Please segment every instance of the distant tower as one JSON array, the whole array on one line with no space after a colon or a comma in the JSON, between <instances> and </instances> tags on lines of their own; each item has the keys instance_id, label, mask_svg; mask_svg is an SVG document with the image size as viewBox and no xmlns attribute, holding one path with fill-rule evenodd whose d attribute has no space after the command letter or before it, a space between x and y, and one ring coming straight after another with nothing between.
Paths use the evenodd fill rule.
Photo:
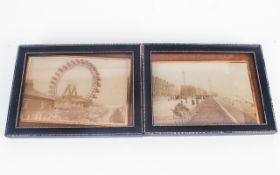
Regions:
<instances>
[{"instance_id":1,"label":"distant tower","mask_svg":"<svg viewBox=\"0 0 280 175\"><path fill-rule=\"evenodd\" d=\"M182 71L183 84L184 85L186 85L186 76L184 71Z\"/></svg>"},{"instance_id":2,"label":"distant tower","mask_svg":"<svg viewBox=\"0 0 280 175\"><path fill-rule=\"evenodd\" d=\"M209 90L209 94L212 94L212 81L210 80L208 80Z\"/></svg>"},{"instance_id":3,"label":"distant tower","mask_svg":"<svg viewBox=\"0 0 280 175\"><path fill-rule=\"evenodd\" d=\"M76 85L74 85L68 84L63 93L62 96L67 97L71 97L79 95L77 93Z\"/></svg>"}]
</instances>

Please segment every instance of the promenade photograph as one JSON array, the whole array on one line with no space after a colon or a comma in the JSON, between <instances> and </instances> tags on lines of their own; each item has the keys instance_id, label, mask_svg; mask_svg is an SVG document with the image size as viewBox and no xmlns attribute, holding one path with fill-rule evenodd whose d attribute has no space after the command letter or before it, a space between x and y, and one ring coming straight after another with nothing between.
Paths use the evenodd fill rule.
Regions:
<instances>
[{"instance_id":1,"label":"promenade photograph","mask_svg":"<svg viewBox=\"0 0 280 175\"><path fill-rule=\"evenodd\" d=\"M152 62L152 75L153 112L153 125L158 126L200 125L251 124L258 124L260 123L257 111L254 94L252 91L252 85L250 81L247 62L243 61L237 62L211 61L194 62L182 61L163 62L159 61Z\"/></svg>"}]
</instances>

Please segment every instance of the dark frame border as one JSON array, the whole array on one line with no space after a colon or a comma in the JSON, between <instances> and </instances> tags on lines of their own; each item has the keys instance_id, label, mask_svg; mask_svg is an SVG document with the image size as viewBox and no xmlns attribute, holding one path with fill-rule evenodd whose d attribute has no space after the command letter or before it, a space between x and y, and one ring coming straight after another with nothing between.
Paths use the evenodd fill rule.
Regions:
<instances>
[{"instance_id":1,"label":"dark frame border","mask_svg":"<svg viewBox=\"0 0 280 175\"><path fill-rule=\"evenodd\" d=\"M144 84L143 88L144 98L144 123L145 127L144 132L147 135L163 135L186 134L215 134L213 135L222 134L255 134L276 133L277 131L275 123L272 103L269 91L269 87L267 78L266 73L265 65L260 45L235 45L213 44L146 44L144 46L144 59L143 74ZM150 53L158 51L163 52L195 52L208 52L206 51L213 52L250 52L255 55L254 59L257 72L257 75L259 79L259 85L262 101L263 112L266 117L266 124L256 125L222 125L192 126L153 126L152 121L152 108L151 75L151 60Z\"/></svg>"},{"instance_id":2,"label":"dark frame border","mask_svg":"<svg viewBox=\"0 0 280 175\"><path fill-rule=\"evenodd\" d=\"M14 76L10 98L10 104L9 108L5 135L8 137L18 137L41 136L49 137L54 136L93 136L128 135L142 135L143 133L142 121L141 100L141 71L140 48L140 44L118 44L114 45L98 44L96 45L27 45L19 46L15 69ZM79 127L49 128L22 128L16 127L17 122L18 108L22 100L20 96L21 92L21 84L23 80L23 74L25 70L25 61L28 54L40 54L44 53L49 54L62 54L64 53L69 54L70 52L74 54L78 52L79 53L113 53L120 53L129 52L133 53L132 63L133 88L134 97L133 99L134 121L134 126L130 127Z\"/></svg>"}]
</instances>

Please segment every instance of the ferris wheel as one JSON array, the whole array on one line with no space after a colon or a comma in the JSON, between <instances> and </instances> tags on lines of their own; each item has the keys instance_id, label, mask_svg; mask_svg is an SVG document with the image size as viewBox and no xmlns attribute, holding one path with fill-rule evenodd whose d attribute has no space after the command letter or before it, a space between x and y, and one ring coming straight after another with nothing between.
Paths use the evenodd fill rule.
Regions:
<instances>
[{"instance_id":1,"label":"ferris wheel","mask_svg":"<svg viewBox=\"0 0 280 175\"><path fill-rule=\"evenodd\" d=\"M74 59L64 64L56 70L56 71L52 77L49 86L49 95L54 98L60 97L59 96L57 91L59 83L66 72L71 71L73 68L80 67L84 68L90 71L91 75L91 84L90 89L85 98L89 101L97 97L96 94L99 93L99 89L101 85L101 80L100 75L97 69L92 63L87 60L81 59Z\"/></svg>"}]
</instances>

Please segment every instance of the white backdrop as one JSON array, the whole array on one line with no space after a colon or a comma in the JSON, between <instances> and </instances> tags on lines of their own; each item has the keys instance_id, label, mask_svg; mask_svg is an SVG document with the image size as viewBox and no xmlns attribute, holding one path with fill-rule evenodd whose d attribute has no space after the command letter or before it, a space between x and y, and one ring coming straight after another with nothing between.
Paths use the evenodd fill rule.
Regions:
<instances>
[{"instance_id":1,"label":"white backdrop","mask_svg":"<svg viewBox=\"0 0 280 175\"><path fill-rule=\"evenodd\" d=\"M213 174L218 175L257 174L279 174L280 142L280 134L260 136L207 136L173 137L87 138L24 139L8 139L4 137L4 133L10 92L18 44L61 44L122 43L157 42L186 43L257 43L262 44L267 68L268 77L270 84L276 118L280 116L280 83L279 79L280 51L280 28L279 24L280 10L280 5L278 0L251 1L237 0L230 1L222 0L174 0L170 1L160 0L143 0L139 1L125 0L80 1L62 0L26 0L22 1L6 0L0 0L0 123L0 174L40 174L44 175L57 174L152 174Z\"/></svg>"}]
</instances>

